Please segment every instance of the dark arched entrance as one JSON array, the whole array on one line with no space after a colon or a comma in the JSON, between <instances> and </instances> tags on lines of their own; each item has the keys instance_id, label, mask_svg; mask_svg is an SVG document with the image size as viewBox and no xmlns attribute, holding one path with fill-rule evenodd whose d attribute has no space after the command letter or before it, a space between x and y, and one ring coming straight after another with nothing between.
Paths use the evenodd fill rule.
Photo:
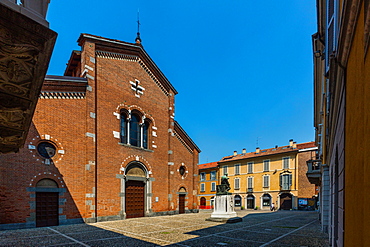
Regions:
<instances>
[{"instance_id":1,"label":"dark arched entrance","mask_svg":"<svg viewBox=\"0 0 370 247\"><path fill-rule=\"evenodd\" d=\"M247 198L247 209L254 209L255 207L255 197L252 195L248 195Z\"/></svg>"},{"instance_id":2,"label":"dark arched entrance","mask_svg":"<svg viewBox=\"0 0 370 247\"><path fill-rule=\"evenodd\" d=\"M284 193L280 195L280 209L284 210L288 210L292 209L292 195L289 193Z\"/></svg>"},{"instance_id":3,"label":"dark arched entrance","mask_svg":"<svg viewBox=\"0 0 370 247\"><path fill-rule=\"evenodd\" d=\"M126 172L125 198L126 214L126 218L144 217L145 213L145 183L146 173L142 165L138 163L133 163L128 166Z\"/></svg>"},{"instance_id":4,"label":"dark arched entrance","mask_svg":"<svg viewBox=\"0 0 370 247\"><path fill-rule=\"evenodd\" d=\"M41 179L36 185L37 190L36 195L36 227L54 226L59 225L59 192L45 192L53 188L58 188L57 184L54 180L50 179Z\"/></svg>"},{"instance_id":5,"label":"dark arched entrance","mask_svg":"<svg viewBox=\"0 0 370 247\"><path fill-rule=\"evenodd\" d=\"M234 198L234 206L237 207L241 207L241 196L239 195L235 195Z\"/></svg>"},{"instance_id":6,"label":"dark arched entrance","mask_svg":"<svg viewBox=\"0 0 370 247\"><path fill-rule=\"evenodd\" d=\"M185 213L185 198L187 193L185 188L183 187L181 187L178 193L179 195L179 214L181 214Z\"/></svg>"},{"instance_id":7,"label":"dark arched entrance","mask_svg":"<svg viewBox=\"0 0 370 247\"><path fill-rule=\"evenodd\" d=\"M200 208L202 209L206 208L206 198L205 197L201 197L200 200Z\"/></svg>"},{"instance_id":8,"label":"dark arched entrance","mask_svg":"<svg viewBox=\"0 0 370 247\"><path fill-rule=\"evenodd\" d=\"M263 194L262 199L262 207L270 207L271 203L271 196L268 194Z\"/></svg>"}]
</instances>

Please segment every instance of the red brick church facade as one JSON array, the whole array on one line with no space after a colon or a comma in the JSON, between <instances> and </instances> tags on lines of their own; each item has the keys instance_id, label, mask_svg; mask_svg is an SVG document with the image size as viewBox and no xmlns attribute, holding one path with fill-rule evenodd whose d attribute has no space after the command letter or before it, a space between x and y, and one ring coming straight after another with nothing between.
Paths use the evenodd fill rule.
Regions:
<instances>
[{"instance_id":1,"label":"red brick church facade","mask_svg":"<svg viewBox=\"0 0 370 247\"><path fill-rule=\"evenodd\" d=\"M16 154L0 154L0 229L56 225L80 222L91 222L122 219L136 217L193 212L197 210L197 169L199 149L174 118L175 114L175 89L147 54L140 43L128 43L82 33L78 41L82 51L73 51L65 72L64 76L46 76L25 146Z\"/></svg>"}]
</instances>

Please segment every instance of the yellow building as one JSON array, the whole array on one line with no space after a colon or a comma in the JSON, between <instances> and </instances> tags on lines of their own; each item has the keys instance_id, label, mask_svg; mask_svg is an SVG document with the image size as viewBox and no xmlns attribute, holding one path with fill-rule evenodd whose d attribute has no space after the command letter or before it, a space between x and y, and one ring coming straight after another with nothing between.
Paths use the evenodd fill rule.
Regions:
<instances>
[{"instance_id":1,"label":"yellow building","mask_svg":"<svg viewBox=\"0 0 370 247\"><path fill-rule=\"evenodd\" d=\"M314 123L316 131L316 143L319 149L318 154L318 159L311 162L307 175L311 182L320 186L320 215L323 231L329 233L330 242L332 246L370 246L370 215L369 210L370 200L367 194L370 188L370 181L367 176L370 172L370 157L367 152L370 148L370 56L369 52L370 40L370 1L350 0L317 0L317 32L313 36L314 70Z\"/></svg>"},{"instance_id":2,"label":"yellow building","mask_svg":"<svg viewBox=\"0 0 370 247\"><path fill-rule=\"evenodd\" d=\"M199 209L209 209L213 208L214 197L216 194L216 187L218 184L218 176L217 169L218 171L218 166L217 162L212 162L210 163L202 164L198 165L199 173L198 201Z\"/></svg>"},{"instance_id":3,"label":"yellow building","mask_svg":"<svg viewBox=\"0 0 370 247\"><path fill-rule=\"evenodd\" d=\"M219 162L219 176L228 175L231 188L230 192L234 195L234 204L236 208L256 209L269 210L273 206L277 209L283 209L288 210L292 209L307 208L307 198L310 202L315 195L315 186L310 184L306 176L307 168L306 161L313 159L316 155L316 148L313 142L297 144L291 139L289 145L262 150L258 148L253 152L247 153L244 148L240 155L235 151L233 155L225 157ZM313 210L315 205L311 204ZM298 203L303 201L303 205ZM297 200L301 198L305 200Z\"/></svg>"}]
</instances>

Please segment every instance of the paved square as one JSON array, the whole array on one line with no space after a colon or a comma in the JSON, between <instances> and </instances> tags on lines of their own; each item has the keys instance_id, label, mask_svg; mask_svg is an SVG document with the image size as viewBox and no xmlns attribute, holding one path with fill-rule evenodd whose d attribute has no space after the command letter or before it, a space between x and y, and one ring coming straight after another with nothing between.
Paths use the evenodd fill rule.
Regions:
<instances>
[{"instance_id":1,"label":"paved square","mask_svg":"<svg viewBox=\"0 0 370 247\"><path fill-rule=\"evenodd\" d=\"M237 211L238 216L243 218L242 222L231 224L207 221L205 219L210 217L211 211L203 209L200 213L153 217L149 217L88 224L65 225L61 226L16 230L0 231L0 246L329 246L327 234L321 233L317 212L285 211L272 212L247 210Z\"/></svg>"}]
</instances>

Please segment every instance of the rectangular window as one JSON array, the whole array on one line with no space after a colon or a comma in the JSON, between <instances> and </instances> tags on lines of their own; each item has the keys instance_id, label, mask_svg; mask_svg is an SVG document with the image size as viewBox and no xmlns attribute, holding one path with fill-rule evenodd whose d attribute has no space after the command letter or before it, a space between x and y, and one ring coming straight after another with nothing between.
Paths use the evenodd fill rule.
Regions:
<instances>
[{"instance_id":1,"label":"rectangular window","mask_svg":"<svg viewBox=\"0 0 370 247\"><path fill-rule=\"evenodd\" d=\"M292 174L285 174L280 176L280 182L281 190L289 190L291 189L292 181Z\"/></svg>"},{"instance_id":2,"label":"rectangular window","mask_svg":"<svg viewBox=\"0 0 370 247\"><path fill-rule=\"evenodd\" d=\"M200 185L200 190L201 192L205 192L205 185L206 184L202 183Z\"/></svg>"},{"instance_id":3,"label":"rectangular window","mask_svg":"<svg viewBox=\"0 0 370 247\"><path fill-rule=\"evenodd\" d=\"M283 169L289 169L289 165L290 157L283 157Z\"/></svg>"},{"instance_id":4,"label":"rectangular window","mask_svg":"<svg viewBox=\"0 0 370 247\"><path fill-rule=\"evenodd\" d=\"M248 162L247 165L248 169L248 173L253 173L253 162Z\"/></svg>"},{"instance_id":5,"label":"rectangular window","mask_svg":"<svg viewBox=\"0 0 370 247\"><path fill-rule=\"evenodd\" d=\"M330 64L330 58L332 54L336 51L337 41L337 25L338 21L337 6L337 1L333 0L326 0L326 7L327 5L326 12L326 33L325 37L326 39L325 43L326 43L325 61L326 69L326 73L329 69Z\"/></svg>"},{"instance_id":6,"label":"rectangular window","mask_svg":"<svg viewBox=\"0 0 370 247\"><path fill-rule=\"evenodd\" d=\"M216 180L216 171L211 171L210 176L211 176L210 179L212 180Z\"/></svg>"},{"instance_id":7,"label":"rectangular window","mask_svg":"<svg viewBox=\"0 0 370 247\"><path fill-rule=\"evenodd\" d=\"M227 168L229 167L225 166L223 168L223 175L229 174L228 173L228 169Z\"/></svg>"},{"instance_id":8,"label":"rectangular window","mask_svg":"<svg viewBox=\"0 0 370 247\"><path fill-rule=\"evenodd\" d=\"M264 165L264 170L265 172L270 170L270 160L265 160L263 161Z\"/></svg>"},{"instance_id":9,"label":"rectangular window","mask_svg":"<svg viewBox=\"0 0 370 247\"><path fill-rule=\"evenodd\" d=\"M205 181L206 179L206 175L203 171L201 174L200 172L200 181Z\"/></svg>"},{"instance_id":10,"label":"rectangular window","mask_svg":"<svg viewBox=\"0 0 370 247\"><path fill-rule=\"evenodd\" d=\"M239 178L235 178L234 182L236 183L234 183L235 185L234 189L237 190L241 187L240 186L239 180L241 180Z\"/></svg>"},{"instance_id":11,"label":"rectangular window","mask_svg":"<svg viewBox=\"0 0 370 247\"><path fill-rule=\"evenodd\" d=\"M235 175L239 175L240 173L240 164L235 164L234 168L235 170Z\"/></svg>"},{"instance_id":12,"label":"rectangular window","mask_svg":"<svg viewBox=\"0 0 370 247\"><path fill-rule=\"evenodd\" d=\"M269 186L269 176L263 176L263 186L264 188L268 188Z\"/></svg>"},{"instance_id":13,"label":"rectangular window","mask_svg":"<svg viewBox=\"0 0 370 247\"><path fill-rule=\"evenodd\" d=\"M248 177L247 180L248 192L251 192L253 189L253 177Z\"/></svg>"},{"instance_id":14,"label":"rectangular window","mask_svg":"<svg viewBox=\"0 0 370 247\"><path fill-rule=\"evenodd\" d=\"M216 184L217 183L213 182L211 184L211 191L216 191Z\"/></svg>"}]
</instances>

